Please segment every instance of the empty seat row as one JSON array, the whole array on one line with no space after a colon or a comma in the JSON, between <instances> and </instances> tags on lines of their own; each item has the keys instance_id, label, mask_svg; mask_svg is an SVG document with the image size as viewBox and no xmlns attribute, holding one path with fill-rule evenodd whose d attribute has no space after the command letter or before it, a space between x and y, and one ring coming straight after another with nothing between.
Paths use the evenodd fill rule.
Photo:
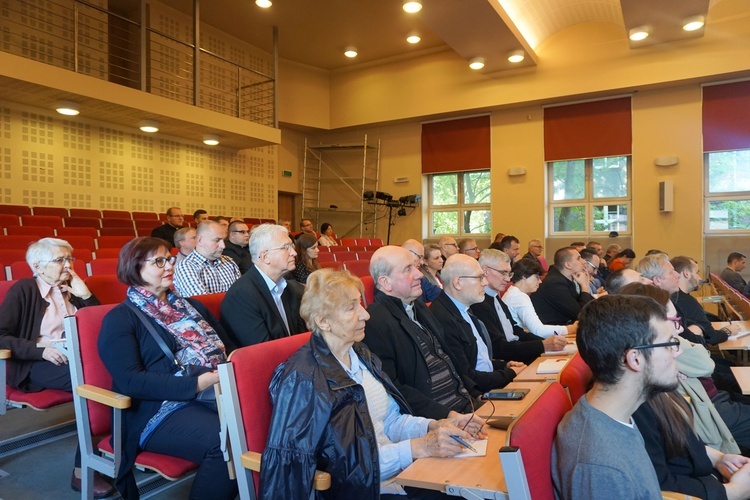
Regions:
<instances>
[{"instance_id":1,"label":"empty seat row","mask_svg":"<svg viewBox=\"0 0 750 500\"><path fill-rule=\"evenodd\" d=\"M134 211L132 212L121 210L104 210L92 209L72 208L68 209L60 207L30 207L22 205L0 205L0 214L10 214L18 216L28 215L51 216L65 217L102 218L141 220L149 220L156 221L163 217L155 212Z\"/></svg>"},{"instance_id":2,"label":"empty seat row","mask_svg":"<svg viewBox=\"0 0 750 500\"><path fill-rule=\"evenodd\" d=\"M57 236L68 241L74 249L78 248L93 251L102 248L121 248L135 236L103 236L95 237L79 235L59 235ZM39 240L41 236L26 234L18 235L0 235L0 248L7 249L19 249L26 250L31 243Z\"/></svg>"}]
</instances>

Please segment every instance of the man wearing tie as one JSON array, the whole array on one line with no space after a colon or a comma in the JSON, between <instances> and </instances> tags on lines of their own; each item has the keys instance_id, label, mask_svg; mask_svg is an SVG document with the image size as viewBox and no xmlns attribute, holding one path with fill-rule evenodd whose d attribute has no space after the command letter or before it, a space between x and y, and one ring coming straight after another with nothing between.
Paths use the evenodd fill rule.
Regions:
<instances>
[{"instance_id":1,"label":"man wearing tie","mask_svg":"<svg viewBox=\"0 0 750 500\"><path fill-rule=\"evenodd\" d=\"M488 284L477 260L467 255L459 254L448 258L442 271L444 290L431 304L430 309L444 328L447 349L469 392L476 396L493 389L504 387L527 365L513 361L507 362L493 358L493 349L489 334L485 326L470 310L470 306L483 301L485 296L484 287Z\"/></svg>"},{"instance_id":2,"label":"man wearing tie","mask_svg":"<svg viewBox=\"0 0 750 500\"><path fill-rule=\"evenodd\" d=\"M512 277L510 257L503 252L495 249L488 249L483 252L479 260L479 264L483 271L487 282L483 301L472 305L471 310L485 325L489 332L495 357L501 359L530 363L546 351L558 351L563 349L567 343L566 337L553 335L544 339L524 330L515 323L507 306L500 298L508 286Z\"/></svg>"},{"instance_id":3,"label":"man wearing tie","mask_svg":"<svg viewBox=\"0 0 750 500\"><path fill-rule=\"evenodd\" d=\"M221 321L227 331L233 338L238 347L250 345L307 331L307 327L299 314L299 310L303 287L294 280L285 280L284 275L295 268L295 252L293 244L286 229L282 226L270 224L262 224L252 229L249 249L254 265L230 287L221 305Z\"/></svg>"}]
</instances>

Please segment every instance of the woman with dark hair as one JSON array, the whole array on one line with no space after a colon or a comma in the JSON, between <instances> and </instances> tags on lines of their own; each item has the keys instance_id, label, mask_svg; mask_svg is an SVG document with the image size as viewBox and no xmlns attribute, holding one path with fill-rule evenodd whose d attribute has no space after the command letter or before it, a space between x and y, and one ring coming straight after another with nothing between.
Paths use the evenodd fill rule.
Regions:
<instances>
[{"instance_id":1,"label":"woman with dark hair","mask_svg":"<svg viewBox=\"0 0 750 500\"><path fill-rule=\"evenodd\" d=\"M323 246L336 246L340 244L333 238L333 228L331 224L327 223L323 223L320 230L321 234L320 238L318 239L318 243Z\"/></svg>"},{"instance_id":2,"label":"woman with dark hair","mask_svg":"<svg viewBox=\"0 0 750 500\"><path fill-rule=\"evenodd\" d=\"M609 261L608 267L611 273L618 270L629 266L632 261L637 257L635 253L631 248L627 248L616 254L614 258Z\"/></svg>"},{"instance_id":3,"label":"woman with dark hair","mask_svg":"<svg viewBox=\"0 0 750 500\"><path fill-rule=\"evenodd\" d=\"M541 265L536 259L525 258L520 260L513 265L511 276L511 283L502 298L503 302L507 305L515 322L527 331L542 338L546 338L552 335L565 335L577 332L577 321L571 325L545 325L539 318L534 308L529 295L537 290L541 282L540 276L543 272Z\"/></svg>"},{"instance_id":4,"label":"woman with dark hair","mask_svg":"<svg viewBox=\"0 0 750 500\"><path fill-rule=\"evenodd\" d=\"M230 479L221 449L219 436L220 424L215 406L195 399L198 394L218 383L217 365L226 361L224 335L219 323L199 301L180 297L171 290L175 257L171 256L168 246L162 239L141 237L129 241L120 252L117 274L119 280L129 286L126 300L111 311L104 318L98 344L99 354L113 380L113 390L132 397L132 406L123 412L123 447L116 486L124 499L138 498L138 491L132 469L138 449L177 456L199 464L189 498L234 498L237 493L236 481Z\"/></svg>"},{"instance_id":5,"label":"woman with dark hair","mask_svg":"<svg viewBox=\"0 0 750 500\"><path fill-rule=\"evenodd\" d=\"M317 259L319 254L318 241L313 235L306 233L301 233L295 242L296 258L295 262L296 266L291 273L293 278L297 281L303 284L307 283L308 276L314 271L321 268Z\"/></svg>"}]
</instances>

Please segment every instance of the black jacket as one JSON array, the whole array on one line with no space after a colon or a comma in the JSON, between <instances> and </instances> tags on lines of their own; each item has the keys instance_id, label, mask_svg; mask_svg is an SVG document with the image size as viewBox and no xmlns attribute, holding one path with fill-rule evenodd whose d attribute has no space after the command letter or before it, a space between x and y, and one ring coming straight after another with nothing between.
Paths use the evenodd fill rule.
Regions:
<instances>
[{"instance_id":1,"label":"black jacket","mask_svg":"<svg viewBox=\"0 0 750 500\"><path fill-rule=\"evenodd\" d=\"M472 311L486 326L492 340L494 357L508 361L517 361L530 364L545 351L542 338L524 330L516 324L506 304L498 296L494 297L486 293L484 301L471 306ZM519 337L519 341L508 341L503 330L494 303L498 303L513 328L513 334Z\"/></svg>"},{"instance_id":2,"label":"black jacket","mask_svg":"<svg viewBox=\"0 0 750 500\"><path fill-rule=\"evenodd\" d=\"M685 328L696 324L702 330L703 336L703 343L713 345L726 341L728 337L726 330L715 330L706 316L705 310L694 297L680 290L671 296L672 300L679 315L682 319Z\"/></svg>"},{"instance_id":3,"label":"black jacket","mask_svg":"<svg viewBox=\"0 0 750 500\"><path fill-rule=\"evenodd\" d=\"M478 345L470 325L462 318L460 311L444 291L431 303L430 310L444 328L445 340L448 352L459 374L463 377L464 383L471 394L476 397L493 389L504 387L515 378L515 371L507 367L503 361L492 359L494 371L486 372L476 370L476 366L478 354Z\"/></svg>"},{"instance_id":4,"label":"black jacket","mask_svg":"<svg viewBox=\"0 0 750 500\"><path fill-rule=\"evenodd\" d=\"M225 242L225 248L222 253L227 256L233 259L238 266L242 275L244 275L254 265L249 251L249 247L243 247L233 243L226 239Z\"/></svg>"},{"instance_id":5,"label":"black jacket","mask_svg":"<svg viewBox=\"0 0 750 500\"><path fill-rule=\"evenodd\" d=\"M296 499L309 498L316 468L331 473L331 489L316 493L316 498L335 499L378 499L380 494L380 473L377 440L368 409L364 388L348 376L321 336L313 333L309 342L276 369L269 388L274 406L266 446L262 455L259 490L261 499ZM363 345L355 344L354 349L360 360L400 406L402 413L410 413L408 406L388 377L382 373L379 360Z\"/></svg>"},{"instance_id":6,"label":"black jacket","mask_svg":"<svg viewBox=\"0 0 750 500\"><path fill-rule=\"evenodd\" d=\"M565 325L576 321L582 307L594 298L585 289L578 293L573 281L567 278L555 267L551 266L546 277L536 292L530 295L533 306L540 320L545 324Z\"/></svg>"},{"instance_id":7,"label":"black jacket","mask_svg":"<svg viewBox=\"0 0 750 500\"><path fill-rule=\"evenodd\" d=\"M364 341L382 362L382 368L412 408L414 415L437 419L447 418L450 409L436 402L428 396L432 391L429 372L426 362L418 346L416 338L419 333L419 327L409 319L400 300L376 290L374 302L367 307L370 318L366 324L366 335ZM454 379L459 389L464 389L463 381L456 371L448 355L442 327L424 303L416 299L413 303L417 320L433 333L450 367ZM470 403L467 396L467 408Z\"/></svg>"},{"instance_id":8,"label":"black jacket","mask_svg":"<svg viewBox=\"0 0 750 500\"><path fill-rule=\"evenodd\" d=\"M288 335L280 313L265 281L257 267L254 266L232 284L221 304L221 321L227 333L238 348L284 337ZM304 286L292 279L286 279L287 285L281 297L291 334L301 333L309 330L298 313Z\"/></svg>"},{"instance_id":9,"label":"black jacket","mask_svg":"<svg viewBox=\"0 0 750 500\"><path fill-rule=\"evenodd\" d=\"M168 242L171 248L175 248L174 241L174 236L176 232L179 228L175 227L170 224L163 224L153 229L151 233L151 237L160 238Z\"/></svg>"}]
</instances>

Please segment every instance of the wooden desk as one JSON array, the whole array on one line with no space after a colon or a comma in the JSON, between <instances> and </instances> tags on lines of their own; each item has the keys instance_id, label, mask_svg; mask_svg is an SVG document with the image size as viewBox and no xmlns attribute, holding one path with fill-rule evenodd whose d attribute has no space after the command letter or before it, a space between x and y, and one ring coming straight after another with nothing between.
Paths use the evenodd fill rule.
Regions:
<instances>
[{"instance_id":1,"label":"wooden desk","mask_svg":"<svg viewBox=\"0 0 750 500\"><path fill-rule=\"evenodd\" d=\"M733 366L731 369L744 395L750 395L750 367L737 367Z\"/></svg>"},{"instance_id":2,"label":"wooden desk","mask_svg":"<svg viewBox=\"0 0 750 500\"><path fill-rule=\"evenodd\" d=\"M717 344L718 348L723 351L740 350L750 350L750 334L737 340L730 340ZM750 321L734 321L732 325L739 325L741 331L744 330L750 330ZM713 327L718 330L729 325L729 322L712 322Z\"/></svg>"},{"instance_id":3,"label":"wooden desk","mask_svg":"<svg viewBox=\"0 0 750 500\"><path fill-rule=\"evenodd\" d=\"M554 381L559 379L559 373L553 374L537 374L537 369L542 362L550 360L557 360L563 367L574 357L569 355L567 356L541 356L529 365L522 372L518 374L514 380L514 382L524 382L529 381L533 382Z\"/></svg>"},{"instance_id":4,"label":"wooden desk","mask_svg":"<svg viewBox=\"0 0 750 500\"><path fill-rule=\"evenodd\" d=\"M507 490L499 456L499 449L506 445L507 431L490 427L487 431L489 441L486 456L465 458L423 458L416 461L396 477L396 481L403 486L409 486L441 491L459 497L462 488L490 492L485 498L496 498L495 491L506 495L497 498L507 498ZM494 401L496 409L495 415L508 415L517 416L532 404L548 385L547 383L533 382L520 383L515 381L509 384L506 388L527 388L531 390L522 401ZM489 415L491 409L489 403L477 411L478 415Z\"/></svg>"}]
</instances>

